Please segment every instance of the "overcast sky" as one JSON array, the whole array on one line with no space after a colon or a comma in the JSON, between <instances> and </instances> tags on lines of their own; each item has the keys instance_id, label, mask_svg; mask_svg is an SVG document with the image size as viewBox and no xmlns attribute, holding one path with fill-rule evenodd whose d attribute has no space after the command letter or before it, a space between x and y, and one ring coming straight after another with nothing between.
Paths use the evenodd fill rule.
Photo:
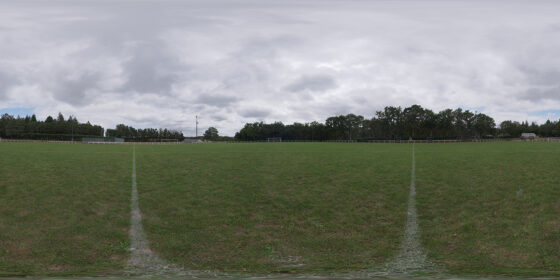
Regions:
<instances>
[{"instance_id":1,"label":"overcast sky","mask_svg":"<svg viewBox=\"0 0 560 280\"><path fill-rule=\"evenodd\" d=\"M43 1L1 0L0 5L0 112L35 113L41 119L61 112L108 128L123 123L139 127L166 127L182 130L187 136L194 135L194 115L200 115L200 131L215 125L221 134L232 135L247 122L261 121L308 122L339 114L356 113L369 118L386 105L405 106L417 104L436 110L459 107L489 114L499 122L506 119L537 121L560 118L560 1L411 1L285 1L159 1Z\"/></svg>"}]
</instances>

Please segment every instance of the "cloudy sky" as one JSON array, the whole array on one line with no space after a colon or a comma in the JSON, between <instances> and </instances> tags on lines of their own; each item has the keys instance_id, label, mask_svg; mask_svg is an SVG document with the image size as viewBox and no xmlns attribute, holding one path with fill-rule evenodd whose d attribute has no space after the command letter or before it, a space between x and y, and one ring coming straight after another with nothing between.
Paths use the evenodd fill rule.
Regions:
<instances>
[{"instance_id":1,"label":"cloudy sky","mask_svg":"<svg viewBox=\"0 0 560 280\"><path fill-rule=\"evenodd\" d=\"M506 119L537 121L560 118L560 1L475 1L379 1L321 0L189 1L144 1L82 0L52 1L1 0L0 5L0 112L20 114L35 113L40 118L61 113L108 127L123 123L139 127L167 127L181 130L187 135L194 135L194 116L199 114L201 130L214 125L222 134L232 135L247 122L261 121L308 122L339 114L356 113L369 118L386 105L403 106L418 104L436 110L459 107L489 114L499 122Z\"/></svg>"}]
</instances>

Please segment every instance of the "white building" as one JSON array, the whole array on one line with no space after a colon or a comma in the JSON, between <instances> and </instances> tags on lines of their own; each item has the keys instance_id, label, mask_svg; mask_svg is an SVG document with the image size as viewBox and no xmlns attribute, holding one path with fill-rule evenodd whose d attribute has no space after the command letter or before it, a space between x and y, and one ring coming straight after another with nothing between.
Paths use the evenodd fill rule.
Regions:
<instances>
[{"instance_id":1,"label":"white building","mask_svg":"<svg viewBox=\"0 0 560 280\"><path fill-rule=\"evenodd\" d=\"M520 138L523 140L533 140L537 138L536 134L534 133L522 133Z\"/></svg>"}]
</instances>

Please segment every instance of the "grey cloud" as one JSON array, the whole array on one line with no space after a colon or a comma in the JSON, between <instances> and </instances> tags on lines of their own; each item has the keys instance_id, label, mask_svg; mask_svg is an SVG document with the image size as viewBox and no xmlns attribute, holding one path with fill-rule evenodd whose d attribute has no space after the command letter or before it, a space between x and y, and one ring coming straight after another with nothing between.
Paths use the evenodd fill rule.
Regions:
<instances>
[{"instance_id":1,"label":"grey cloud","mask_svg":"<svg viewBox=\"0 0 560 280\"><path fill-rule=\"evenodd\" d=\"M524 100L528 100L534 102L544 101L549 100L553 100L560 101L560 85L558 85L558 86L550 88L541 89L537 88L531 88L524 92L520 95L520 98Z\"/></svg>"},{"instance_id":2,"label":"grey cloud","mask_svg":"<svg viewBox=\"0 0 560 280\"><path fill-rule=\"evenodd\" d=\"M221 121L227 120L228 118L227 116L223 115L212 115L211 118L212 120L220 122Z\"/></svg>"},{"instance_id":3,"label":"grey cloud","mask_svg":"<svg viewBox=\"0 0 560 280\"><path fill-rule=\"evenodd\" d=\"M176 59L164 53L161 48L153 43L141 43L135 47L131 58L124 65L128 76L128 80L124 88L129 90L133 90L139 92L145 92L165 94L169 93L171 86L177 79L177 73L181 71L182 67L178 64Z\"/></svg>"},{"instance_id":4,"label":"grey cloud","mask_svg":"<svg viewBox=\"0 0 560 280\"><path fill-rule=\"evenodd\" d=\"M204 94L199 96L196 100L197 103L201 103L209 106L220 107L224 107L228 106L233 103L237 102L239 100L237 97L225 95Z\"/></svg>"},{"instance_id":5,"label":"grey cloud","mask_svg":"<svg viewBox=\"0 0 560 280\"><path fill-rule=\"evenodd\" d=\"M315 92L320 92L325 91L336 88L337 86L336 82L332 77L324 75L313 75L315 76L304 75L284 88L287 90L293 92L298 92L307 90Z\"/></svg>"},{"instance_id":6,"label":"grey cloud","mask_svg":"<svg viewBox=\"0 0 560 280\"><path fill-rule=\"evenodd\" d=\"M343 115L351 113L357 113L352 111L352 107L349 105L338 102L337 103L333 102L333 103L328 104L324 107L333 115Z\"/></svg>"},{"instance_id":7,"label":"grey cloud","mask_svg":"<svg viewBox=\"0 0 560 280\"><path fill-rule=\"evenodd\" d=\"M527 90L522 91L518 96L523 100L528 100L534 102L549 100L555 100L560 101L560 69L558 65L546 63L547 64L538 63L532 64L525 62L526 63L519 68L524 76L527 83ZM546 56L552 57L553 53ZM547 61L549 59L543 59L543 61ZM540 54L541 58L544 54Z\"/></svg>"},{"instance_id":8,"label":"grey cloud","mask_svg":"<svg viewBox=\"0 0 560 280\"><path fill-rule=\"evenodd\" d=\"M151 123L153 121L153 117L151 116L124 116L124 118L135 123L139 124L143 124L143 125Z\"/></svg>"},{"instance_id":9,"label":"grey cloud","mask_svg":"<svg viewBox=\"0 0 560 280\"><path fill-rule=\"evenodd\" d=\"M55 81L54 93L54 97L58 100L69 104L78 106L82 106L88 103L93 96L91 91L96 91L99 82L102 78L100 73L86 73L81 75L76 79L68 79L63 77L59 77L59 80Z\"/></svg>"},{"instance_id":10,"label":"grey cloud","mask_svg":"<svg viewBox=\"0 0 560 280\"><path fill-rule=\"evenodd\" d=\"M5 73L1 71L0 72L0 97L4 97L6 95L6 91L14 84L15 84L15 81Z\"/></svg>"},{"instance_id":11,"label":"grey cloud","mask_svg":"<svg viewBox=\"0 0 560 280\"><path fill-rule=\"evenodd\" d=\"M268 117L271 113L270 110L266 109L262 109L254 108L252 109L247 109L240 112L240 114L242 117L249 118L255 118L260 119Z\"/></svg>"},{"instance_id":12,"label":"grey cloud","mask_svg":"<svg viewBox=\"0 0 560 280\"><path fill-rule=\"evenodd\" d=\"M235 56L241 56L245 58L253 59L258 58L269 58L273 57L277 55L278 51L284 51L289 50L304 43L304 40L296 36L292 35L282 35L270 36L270 35L265 37L261 36L254 38L248 39L243 45L242 49L238 52L234 53Z\"/></svg>"},{"instance_id":13,"label":"grey cloud","mask_svg":"<svg viewBox=\"0 0 560 280\"><path fill-rule=\"evenodd\" d=\"M364 104L368 102L368 100L363 96L358 96L353 98L353 101L358 104Z\"/></svg>"},{"instance_id":14,"label":"grey cloud","mask_svg":"<svg viewBox=\"0 0 560 280\"><path fill-rule=\"evenodd\" d=\"M555 85L560 82L560 68L552 69L548 67L540 67L538 68L527 65L520 69L525 75L527 79L532 85L539 86L546 86Z\"/></svg>"},{"instance_id":15,"label":"grey cloud","mask_svg":"<svg viewBox=\"0 0 560 280\"><path fill-rule=\"evenodd\" d=\"M194 115L204 116L201 127L211 126L220 121L220 134L231 135L241 127L243 118L306 122L338 114L357 113L369 116L386 105L405 106L416 103L432 108L467 106L472 107L483 106L519 116L560 105L558 94L560 43L558 17L559 1L542 1L537 5L515 0L504 8L503 1L488 0L482 5L474 5L469 0L445 1L353 1L351 6L345 1L266 1L239 0L234 3L226 0L206 1L132 1L58 0L54 2L20 0L0 2L0 42L0 102L36 107L39 112L75 110L78 118L111 127L120 122L153 127L182 127L188 135L194 134ZM14 85L19 85L17 94L4 95ZM104 58L111 68L102 69L105 63Z\"/></svg>"}]
</instances>

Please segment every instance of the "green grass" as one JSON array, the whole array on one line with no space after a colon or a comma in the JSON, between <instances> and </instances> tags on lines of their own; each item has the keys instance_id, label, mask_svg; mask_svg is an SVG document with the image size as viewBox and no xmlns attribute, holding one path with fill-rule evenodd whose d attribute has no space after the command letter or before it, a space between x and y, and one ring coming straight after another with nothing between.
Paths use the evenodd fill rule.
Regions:
<instances>
[{"instance_id":1,"label":"green grass","mask_svg":"<svg viewBox=\"0 0 560 280\"><path fill-rule=\"evenodd\" d=\"M560 146L556 143L521 143L473 143L430 145L416 145L418 208L424 244L431 258L451 272L458 274L535 276L544 275L560 276ZM521 188L521 196L516 195Z\"/></svg>"},{"instance_id":2,"label":"green grass","mask_svg":"<svg viewBox=\"0 0 560 280\"><path fill-rule=\"evenodd\" d=\"M49 143L0 143L1 164L0 171L0 275L44 275L113 273L122 270L127 260L130 191L131 147L57 144Z\"/></svg>"},{"instance_id":3,"label":"green grass","mask_svg":"<svg viewBox=\"0 0 560 280\"><path fill-rule=\"evenodd\" d=\"M283 271L339 271L370 268L384 264L397 253L406 220L406 208L411 166L411 146L398 145L281 143L267 144L225 144L165 146L137 146L137 179L145 227L153 248L166 259L190 269L208 269L226 271L274 272Z\"/></svg>"},{"instance_id":4,"label":"green grass","mask_svg":"<svg viewBox=\"0 0 560 280\"><path fill-rule=\"evenodd\" d=\"M285 143L255 144L136 145L137 179L145 229L153 250L168 261L190 269L256 273L281 272L338 272L372 268L383 265L397 253L404 232L410 176L412 145L402 144ZM417 205L423 244L431 260L450 273L460 275L560 276L560 146L556 143L458 143L454 144L416 144ZM131 145L79 145L44 143L0 143L0 275L101 275L123 272L127 259L131 180Z\"/></svg>"}]
</instances>

